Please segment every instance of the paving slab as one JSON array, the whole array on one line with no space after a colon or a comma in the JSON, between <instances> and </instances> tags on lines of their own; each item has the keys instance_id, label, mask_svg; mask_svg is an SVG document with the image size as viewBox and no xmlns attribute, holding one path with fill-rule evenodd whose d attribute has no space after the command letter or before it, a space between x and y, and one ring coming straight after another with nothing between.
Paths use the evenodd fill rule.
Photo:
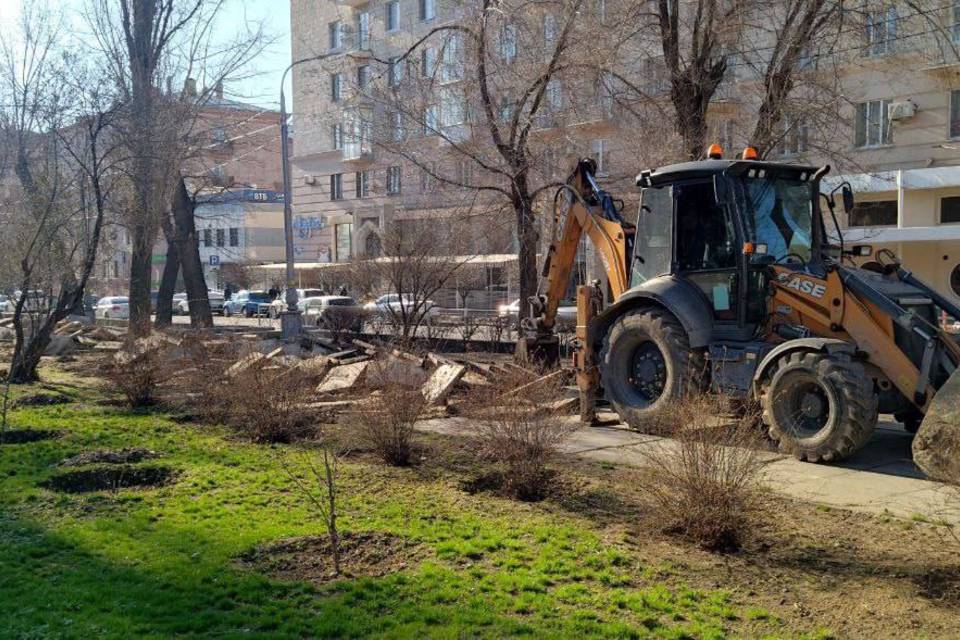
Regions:
<instances>
[{"instance_id":1,"label":"paving slab","mask_svg":"<svg viewBox=\"0 0 960 640\"><path fill-rule=\"evenodd\" d=\"M794 498L859 512L960 524L960 490L916 475L918 471L909 459L904 459L903 446L909 452L909 437L896 423L885 422L870 446L842 464L810 464L775 452L761 452L760 456L766 463L762 472L762 483L772 490ZM633 432L621 424L598 427L578 427L562 447L565 452L590 459L628 466L642 466L645 456L656 449L676 448L678 443L667 438ZM476 423L466 418L444 418L418 422L417 429L449 435L469 435L476 431ZM579 423L575 416L564 419Z\"/></svg>"}]
</instances>

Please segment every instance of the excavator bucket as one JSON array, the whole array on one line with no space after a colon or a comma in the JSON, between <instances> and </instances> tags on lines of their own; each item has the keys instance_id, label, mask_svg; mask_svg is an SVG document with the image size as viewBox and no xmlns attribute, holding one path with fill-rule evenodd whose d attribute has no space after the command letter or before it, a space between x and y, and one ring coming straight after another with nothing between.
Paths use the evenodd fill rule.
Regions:
<instances>
[{"instance_id":1,"label":"excavator bucket","mask_svg":"<svg viewBox=\"0 0 960 640\"><path fill-rule=\"evenodd\" d=\"M934 397L916 434L912 447L914 461L930 478L945 482L960 483L960 368L958 368L940 388Z\"/></svg>"}]
</instances>

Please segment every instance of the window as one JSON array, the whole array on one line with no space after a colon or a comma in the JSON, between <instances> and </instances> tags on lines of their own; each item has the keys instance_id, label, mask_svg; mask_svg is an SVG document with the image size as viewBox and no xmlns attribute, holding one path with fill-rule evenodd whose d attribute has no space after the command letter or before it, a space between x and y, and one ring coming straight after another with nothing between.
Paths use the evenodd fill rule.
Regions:
<instances>
[{"instance_id":1,"label":"window","mask_svg":"<svg viewBox=\"0 0 960 640\"><path fill-rule=\"evenodd\" d=\"M856 104L855 139L855 146L860 147L869 147L892 144L892 134L889 116L889 100L874 100L874 101Z\"/></svg>"},{"instance_id":2,"label":"window","mask_svg":"<svg viewBox=\"0 0 960 640\"><path fill-rule=\"evenodd\" d=\"M461 93L456 87L442 89L440 97L441 101L441 110L440 108L441 122L443 127L450 127L463 124L465 120L465 106L463 97Z\"/></svg>"},{"instance_id":3,"label":"window","mask_svg":"<svg viewBox=\"0 0 960 640\"><path fill-rule=\"evenodd\" d=\"M940 223L960 223L960 197L945 197L940 199Z\"/></svg>"},{"instance_id":4,"label":"window","mask_svg":"<svg viewBox=\"0 0 960 640\"><path fill-rule=\"evenodd\" d=\"M435 16L436 11L435 0L419 0L419 17L421 21L425 21L432 20Z\"/></svg>"},{"instance_id":5,"label":"window","mask_svg":"<svg viewBox=\"0 0 960 640\"><path fill-rule=\"evenodd\" d=\"M342 91L342 75L340 72L331 74L331 99L333 102L337 102L341 99Z\"/></svg>"},{"instance_id":6,"label":"window","mask_svg":"<svg viewBox=\"0 0 960 640\"><path fill-rule=\"evenodd\" d=\"M342 174L332 174L330 177L330 200L333 201L341 200L343 198L342 189Z\"/></svg>"},{"instance_id":7,"label":"window","mask_svg":"<svg viewBox=\"0 0 960 640\"><path fill-rule=\"evenodd\" d=\"M507 98L502 96L499 107L499 119L503 122L510 122L513 116L515 105Z\"/></svg>"},{"instance_id":8,"label":"window","mask_svg":"<svg viewBox=\"0 0 960 640\"><path fill-rule=\"evenodd\" d=\"M473 185L473 170L474 168L472 160L458 160L456 171L456 181L462 186L468 186Z\"/></svg>"},{"instance_id":9,"label":"window","mask_svg":"<svg viewBox=\"0 0 960 640\"><path fill-rule=\"evenodd\" d=\"M405 132L402 112L397 111L391 114L391 118L392 138L394 142L402 142L405 138L406 134Z\"/></svg>"},{"instance_id":10,"label":"window","mask_svg":"<svg viewBox=\"0 0 960 640\"><path fill-rule=\"evenodd\" d=\"M336 21L329 24L328 28L329 32L329 45L330 49L337 49L342 46L343 34L343 26L340 21Z\"/></svg>"},{"instance_id":11,"label":"window","mask_svg":"<svg viewBox=\"0 0 960 640\"><path fill-rule=\"evenodd\" d=\"M402 168L399 166L392 166L387 168L387 193L390 195L396 195L401 193L402 185Z\"/></svg>"},{"instance_id":12,"label":"window","mask_svg":"<svg viewBox=\"0 0 960 640\"><path fill-rule=\"evenodd\" d=\"M463 79L464 64L462 38L460 34L453 34L447 41L443 49L441 71L441 81L447 83L459 81Z\"/></svg>"},{"instance_id":13,"label":"window","mask_svg":"<svg viewBox=\"0 0 960 640\"><path fill-rule=\"evenodd\" d=\"M898 17L896 9L893 5L889 7L865 12L865 45L864 54L868 56L886 55L893 52L897 34Z\"/></svg>"},{"instance_id":14,"label":"window","mask_svg":"<svg viewBox=\"0 0 960 640\"><path fill-rule=\"evenodd\" d=\"M952 40L956 43L960 43L960 1L955 0L952 5L951 14L951 30Z\"/></svg>"},{"instance_id":15,"label":"window","mask_svg":"<svg viewBox=\"0 0 960 640\"><path fill-rule=\"evenodd\" d=\"M399 87L403 77L403 61L398 57L394 57L389 60L388 67L388 85L393 88Z\"/></svg>"},{"instance_id":16,"label":"window","mask_svg":"<svg viewBox=\"0 0 960 640\"><path fill-rule=\"evenodd\" d=\"M547 56L551 56L555 48L558 33L556 16L552 14L546 14L544 17L543 34L544 32L544 48Z\"/></svg>"},{"instance_id":17,"label":"window","mask_svg":"<svg viewBox=\"0 0 960 640\"><path fill-rule=\"evenodd\" d=\"M363 90L367 89L369 85L370 75L370 70L369 65L362 65L357 68L357 84L359 89Z\"/></svg>"},{"instance_id":18,"label":"window","mask_svg":"<svg viewBox=\"0 0 960 640\"><path fill-rule=\"evenodd\" d=\"M950 286L952 291L954 295L960 297L960 265L956 265L953 269L950 276Z\"/></svg>"},{"instance_id":19,"label":"window","mask_svg":"<svg viewBox=\"0 0 960 640\"><path fill-rule=\"evenodd\" d=\"M361 50L369 49L370 41L370 15L369 11L360 11L356 17L356 30L357 34L356 39L357 48Z\"/></svg>"},{"instance_id":20,"label":"window","mask_svg":"<svg viewBox=\"0 0 960 640\"><path fill-rule=\"evenodd\" d=\"M331 134L332 148L335 150L341 150L343 147L343 127L342 123L336 123L332 125Z\"/></svg>"},{"instance_id":21,"label":"window","mask_svg":"<svg viewBox=\"0 0 960 640\"><path fill-rule=\"evenodd\" d=\"M796 123L787 121L785 124L785 131L781 139L778 144L778 151L780 155L787 156L801 154L807 152L808 134L808 129L805 123Z\"/></svg>"},{"instance_id":22,"label":"window","mask_svg":"<svg viewBox=\"0 0 960 640\"><path fill-rule=\"evenodd\" d=\"M591 142L591 157L597 162L597 176L603 177L602 176L606 175L605 164L605 157L609 142L603 139L596 139Z\"/></svg>"},{"instance_id":23,"label":"window","mask_svg":"<svg viewBox=\"0 0 960 640\"><path fill-rule=\"evenodd\" d=\"M898 219L898 212L897 201L889 201L857 202L849 215L849 226L854 227L885 226L896 226Z\"/></svg>"},{"instance_id":24,"label":"window","mask_svg":"<svg viewBox=\"0 0 960 640\"><path fill-rule=\"evenodd\" d=\"M344 223L335 226L336 258L338 262L349 260L352 252L352 223Z\"/></svg>"},{"instance_id":25,"label":"window","mask_svg":"<svg viewBox=\"0 0 960 640\"><path fill-rule=\"evenodd\" d=\"M212 235L212 228L204 228L203 231L203 246L208 248L213 246Z\"/></svg>"},{"instance_id":26,"label":"window","mask_svg":"<svg viewBox=\"0 0 960 640\"><path fill-rule=\"evenodd\" d=\"M212 127L211 132L211 137L214 142L220 144L227 142L227 136L225 127L222 125Z\"/></svg>"},{"instance_id":27,"label":"window","mask_svg":"<svg viewBox=\"0 0 960 640\"><path fill-rule=\"evenodd\" d=\"M803 181L780 178L755 177L743 179L747 191L750 214L746 218L747 240L767 245L767 255L781 260L790 253L798 254L803 260L810 260L814 233L813 209L809 184Z\"/></svg>"},{"instance_id":28,"label":"window","mask_svg":"<svg viewBox=\"0 0 960 640\"><path fill-rule=\"evenodd\" d=\"M420 61L420 67L421 77L428 78L432 77L436 70L436 50L431 47L426 47L421 50Z\"/></svg>"},{"instance_id":29,"label":"window","mask_svg":"<svg viewBox=\"0 0 960 640\"><path fill-rule=\"evenodd\" d=\"M734 232L732 223L722 207L716 204L713 183L709 181L674 185L677 211L677 241L676 258L680 269L694 271L734 268L737 262L737 253L734 249Z\"/></svg>"},{"instance_id":30,"label":"window","mask_svg":"<svg viewBox=\"0 0 960 640\"><path fill-rule=\"evenodd\" d=\"M949 136L952 138L960 138L960 90L954 90L950 92L950 105Z\"/></svg>"},{"instance_id":31,"label":"window","mask_svg":"<svg viewBox=\"0 0 960 640\"><path fill-rule=\"evenodd\" d=\"M517 26L512 24L508 24L503 26L500 32L499 43L499 52L502 59L507 62L511 62L515 60L517 56Z\"/></svg>"},{"instance_id":32,"label":"window","mask_svg":"<svg viewBox=\"0 0 960 640\"><path fill-rule=\"evenodd\" d=\"M357 171L355 177L356 197L357 199L368 197L370 194L370 178L369 171Z\"/></svg>"},{"instance_id":33,"label":"window","mask_svg":"<svg viewBox=\"0 0 960 640\"><path fill-rule=\"evenodd\" d=\"M399 30L400 18L400 11L399 0L393 0L386 3L386 32L392 32Z\"/></svg>"},{"instance_id":34,"label":"window","mask_svg":"<svg viewBox=\"0 0 960 640\"><path fill-rule=\"evenodd\" d=\"M239 247L239 228L235 227L231 227L229 230L229 247Z\"/></svg>"},{"instance_id":35,"label":"window","mask_svg":"<svg viewBox=\"0 0 960 640\"><path fill-rule=\"evenodd\" d=\"M643 190L641 197L642 206L637 224L635 247L636 260L632 272L631 286L636 286L660 275L669 273L671 269L672 228L673 220L673 203L672 190L670 186L661 188L648 188Z\"/></svg>"},{"instance_id":36,"label":"window","mask_svg":"<svg viewBox=\"0 0 960 640\"><path fill-rule=\"evenodd\" d=\"M430 162L427 166L421 167L420 178L420 189L421 193L433 193L437 191L439 185L436 177L438 164L437 162Z\"/></svg>"},{"instance_id":37,"label":"window","mask_svg":"<svg viewBox=\"0 0 960 640\"><path fill-rule=\"evenodd\" d=\"M549 81L546 88L546 104L549 111L556 112L562 108L562 87L559 81L555 78Z\"/></svg>"},{"instance_id":38,"label":"window","mask_svg":"<svg viewBox=\"0 0 960 640\"><path fill-rule=\"evenodd\" d=\"M215 229L216 237L216 246L220 248L224 247L226 239L225 229L221 228Z\"/></svg>"},{"instance_id":39,"label":"window","mask_svg":"<svg viewBox=\"0 0 960 640\"><path fill-rule=\"evenodd\" d=\"M439 107L435 105L429 105L424 108L423 125L423 134L426 136L435 135L439 129Z\"/></svg>"}]
</instances>

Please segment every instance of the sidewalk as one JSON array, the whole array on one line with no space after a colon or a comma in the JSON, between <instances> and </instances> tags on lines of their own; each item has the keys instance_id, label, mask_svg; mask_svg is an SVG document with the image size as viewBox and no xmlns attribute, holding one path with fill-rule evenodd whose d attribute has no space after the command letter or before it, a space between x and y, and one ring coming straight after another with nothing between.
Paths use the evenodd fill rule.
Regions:
<instances>
[{"instance_id":1,"label":"sidewalk","mask_svg":"<svg viewBox=\"0 0 960 640\"><path fill-rule=\"evenodd\" d=\"M910 436L892 421L882 421L871 442L853 457L840 464L813 464L775 453L763 453L767 462L763 474L763 483L773 490L795 498L829 506L861 512L960 524L960 497L953 497L951 506L950 490L941 483L926 480L910 459ZM672 440L630 431L623 424L579 428L565 444L564 451L587 458L629 466L640 465L643 447L673 446ZM445 418L423 421L417 425L420 430L449 435L463 435L472 432L471 420L463 418ZM603 414L603 418L612 418L614 414Z\"/></svg>"}]
</instances>

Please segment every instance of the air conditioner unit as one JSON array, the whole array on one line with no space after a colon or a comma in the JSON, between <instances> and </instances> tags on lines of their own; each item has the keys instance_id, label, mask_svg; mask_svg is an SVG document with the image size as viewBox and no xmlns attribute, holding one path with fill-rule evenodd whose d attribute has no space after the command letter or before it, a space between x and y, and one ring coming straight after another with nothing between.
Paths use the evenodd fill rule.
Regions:
<instances>
[{"instance_id":1,"label":"air conditioner unit","mask_svg":"<svg viewBox=\"0 0 960 640\"><path fill-rule=\"evenodd\" d=\"M316 185L317 181L316 177L311 175L308 175L303 177L303 181L305 185L309 185L311 186Z\"/></svg>"},{"instance_id":2,"label":"air conditioner unit","mask_svg":"<svg viewBox=\"0 0 960 640\"><path fill-rule=\"evenodd\" d=\"M889 105L889 119L892 121L898 121L908 119L916 115L917 106L913 101L908 99L909 100L893 102Z\"/></svg>"}]
</instances>

